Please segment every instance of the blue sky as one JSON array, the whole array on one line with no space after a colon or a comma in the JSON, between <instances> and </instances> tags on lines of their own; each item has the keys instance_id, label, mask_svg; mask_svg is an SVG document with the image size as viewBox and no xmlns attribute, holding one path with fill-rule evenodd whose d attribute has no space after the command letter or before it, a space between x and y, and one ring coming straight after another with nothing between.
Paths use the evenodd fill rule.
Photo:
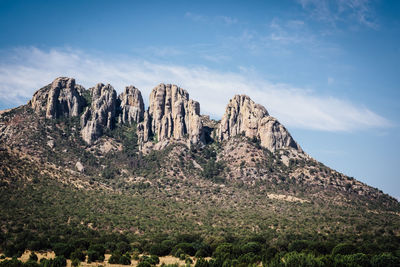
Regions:
<instances>
[{"instance_id":1,"label":"blue sky","mask_svg":"<svg viewBox=\"0 0 400 267\"><path fill-rule=\"evenodd\" d=\"M0 0L0 109L10 108L26 103L35 90L49 83L57 76L68 76L76 78L77 82L88 88L99 82L110 83L120 92L124 86L132 84L139 88L147 101L150 90L160 82L176 84L188 90L192 98L201 102L201 111L216 119L220 118L229 99L236 93L248 94L252 99L266 107L268 111L285 125L307 153L330 167L380 189L400 199L400 180L398 168L400 164L400 1L339 0L335 1L299 0L285 1L45 1Z\"/></svg>"}]
</instances>

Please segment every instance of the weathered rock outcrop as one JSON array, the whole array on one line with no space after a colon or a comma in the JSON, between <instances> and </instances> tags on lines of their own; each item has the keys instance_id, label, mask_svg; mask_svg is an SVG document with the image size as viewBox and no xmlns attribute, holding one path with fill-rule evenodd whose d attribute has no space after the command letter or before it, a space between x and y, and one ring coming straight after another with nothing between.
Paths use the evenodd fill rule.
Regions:
<instances>
[{"instance_id":1,"label":"weathered rock outcrop","mask_svg":"<svg viewBox=\"0 0 400 267\"><path fill-rule=\"evenodd\" d=\"M200 116L200 107L199 103L190 99L187 91L180 88L175 85L169 85L161 84L154 88L150 95L149 108L145 113L143 122L138 126L139 140L143 143L154 140L157 141L161 141L167 139L174 139L178 140L188 138L191 144L197 143L203 140L201 117Z\"/></svg>"},{"instance_id":2,"label":"weathered rock outcrop","mask_svg":"<svg viewBox=\"0 0 400 267\"><path fill-rule=\"evenodd\" d=\"M36 113L40 113L44 112L46 117L50 119L62 117L69 117L78 116L82 111L86 103L83 93L86 90L81 86L75 84L75 79L71 78L61 77L54 80L51 85L44 87L36 92L35 93L30 103L32 107Z\"/></svg>"},{"instance_id":3,"label":"weathered rock outcrop","mask_svg":"<svg viewBox=\"0 0 400 267\"><path fill-rule=\"evenodd\" d=\"M81 117L81 124L82 128L81 133L83 139L89 144L91 144L98 138L103 134L103 128L111 129L114 127L116 112L117 103L117 99L116 92L112 86L108 84L106 85L99 83L94 87L90 89L92 100L91 106L86 109Z\"/></svg>"},{"instance_id":4,"label":"weathered rock outcrop","mask_svg":"<svg viewBox=\"0 0 400 267\"><path fill-rule=\"evenodd\" d=\"M220 124L212 126L204 125L200 113L200 104L189 98L187 91L175 85L167 84L160 84L151 91L149 102L149 109L145 111L143 99L140 91L133 86L129 86L117 97L116 92L112 86L100 83L87 91L81 86L76 84L73 78L60 77L56 79L49 85L37 91L30 102L31 107L38 113L43 114L49 119L63 117L69 117L81 115L81 135L85 142L91 144L103 135L104 128L113 129L115 122L122 124L128 124L137 123L138 140L141 145L146 144L152 147L151 143L161 141L166 146L170 140L178 140L192 144L204 143L214 139L211 134L221 141L240 134L251 138L255 137L259 139L261 145L273 152L282 148L292 148L299 152L303 151L293 139L285 127L274 118L270 116L264 107L253 102L247 95L236 95L229 103ZM84 95L89 93L91 97L91 103L89 107Z\"/></svg>"},{"instance_id":5,"label":"weathered rock outcrop","mask_svg":"<svg viewBox=\"0 0 400 267\"><path fill-rule=\"evenodd\" d=\"M243 134L247 137L253 138L254 137L259 138L261 146L266 148L273 152L282 148L292 148L301 152L302 152L300 147L291 136L287 129L274 118L269 115L266 109L262 106L257 104L245 95L236 95L228 104L224 115L217 131L217 136L220 141L228 139L239 134Z\"/></svg>"},{"instance_id":6,"label":"weathered rock outcrop","mask_svg":"<svg viewBox=\"0 0 400 267\"><path fill-rule=\"evenodd\" d=\"M134 122L138 123L144 120L144 109L145 111L143 99L141 93L138 89L133 86L128 86L123 93L119 95L120 105L120 109L119 122L125 124L131 124Z\"/></svg>"}]
</instances>

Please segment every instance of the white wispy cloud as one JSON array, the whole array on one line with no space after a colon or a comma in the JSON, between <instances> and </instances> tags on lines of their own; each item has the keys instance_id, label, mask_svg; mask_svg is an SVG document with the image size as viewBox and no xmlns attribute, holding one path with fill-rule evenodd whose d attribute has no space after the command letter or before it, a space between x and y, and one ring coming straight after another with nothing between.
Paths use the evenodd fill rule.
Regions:
<instances>
[{"instance_id":1,"label":"white wispy cloud","mask_svg":"<svg viewBox=\"0 0 400 267\"><path fill-rule=\"evenodd\" d=\"M226 72L215 70L200 66L190 67L168 64L163 64L122 57L107 58L100 55L92 55L79 50L67 49L59 49L43 50L33 47L22 48L0 52L0 56L4 59L0 64L0 102L7 102L21 104L32 96L35 91L60 76L74 77L78 83L88 88L99 82L112 84L117 91L121 92L125 86L133 84L141 90L146 102L151 89L159 83L174 83L188 90L192 98L200 102L202 113L210 115L215 118L220 118L229 99L235 94L247 94L258 103L266 106L270 114L278 118L281 122L290 127L331 131L347 131L390 126L390 122L366 107L356 105L349 101L333 97L320 96L309 90L285 84L272 83L262 78L254 71L243 68L238 72Z\"/></svg>"},{"instance_id":2,"label":"white wispy cloud","mask_svg":"<svg viewBox=\"0 0 400 267\"><path fill-rule=\"evenodd\" d=\"M216 24L221 24L221 23L229 26L238 23L238 19L233 17L224 15L212 16L208 16L200 14L198 14L190 12L186 12L184 16L186 18L191 20L195 22L203 23Z\"/></svg>"},{"instance_id":3,"label":"white wispy cloud","mask_svg":"<svg viewBox=\"0 0 400 267\"><path fill-rule=\"evenodd\" d=\"M318 20L327 22L336 28L337 23L345 22L350 23L355 22L359 24L373 29L377 29L378 25L376 17L372 8L371 7L371 1L367 0L298 0L298 1L306 11L310 13L311 17Z\"/></svg>"}]
</instances>

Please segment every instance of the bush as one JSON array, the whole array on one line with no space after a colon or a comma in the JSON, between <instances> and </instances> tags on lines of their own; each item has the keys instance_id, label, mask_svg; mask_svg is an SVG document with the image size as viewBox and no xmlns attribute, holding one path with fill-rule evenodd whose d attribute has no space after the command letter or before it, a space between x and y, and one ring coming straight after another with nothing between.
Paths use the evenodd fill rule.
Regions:
<instances>
[{"instance_id":1,"label":"bush","mask_svg":"<svg viewBox=\"0 0 400 267\"><path fill-rule=\"evenodd\" d=\"M65 257L63 256L58 256L53 260L53 264L50 266L55 267L65 267L67 263Z\"/></svg>"},{"instance_id":2,"label":"bush","mask_svg":"<svg viewBox=\"0 0 400 267\"><path fill-rule=\"evenodd\" d=\"M172 241L168 240L164 240L163 242L155 244L150 247L149 252L154 255L160 256L164 256L168 255L171 251L172 243Z\"/></svg>"},{"instance_id":3,"label":"bush","mask_svg":"<svg viewBox=\"0 0 400 267\"><path fill-rule=\"evenodd\" d=\"M393 255L394 254L388 253L381 253L383 254L376 255L372 257L371 262L372 266L381 267L385 266L388 267L400 266L400 258Z\"/></svg>"},{"instance_id":4,"label":"bush","mask_svg":"<svg viewBox=\"0 0 400 267\"><path fill-rule=\"evenodd\" d=\"M72 246L68 245L70 244L62 243L56 243L53 247L53 249L56 255L59 256L63 256L65 258L70 258L71 253L74 251Z\"/></svg>"},{"instance_id":5,"label":"bush","mask_svg":"<svg viewBox=\"0 0 400 267\"><path fill-rule=\"evenodd\" d=\"M73 252L72 252L70 256L71 260L74 260L85 261L86 257L85 253L80 249L77 249Z\"/></svg>"},{"instance_id":6,"label":"bush","mask_svg":"<svg viewBox=\"0 0 400 267\"><path fill-rule=\"evenodd\" d=\"M38 260L38 258L36 254L32 251L29 257L28 261L32 261L37 262Z\"/></svg>"},{"instance_id":7,"label":"bush","mask_svg":"<svg viewBox=\"0 0 400 267\"><path fill-rule=\"evenodd\" d=\"M358 254L344 255L336 255L334 258L334 266L369 266L370 264L369 258L364 254L362 253L356 253Z\"/></svg>"},{"instance_id":8,"label":"bush","mask_svg":"<svg viewBox=\"0 0 400 267\"><path fill-rule=\"evenodd\" d=\"M309 248L310 246L309 241L303 240L297 240L293 242L288 246L288 251L293 251L300 252Z\"/></svg>"},{"instance_id":9,"label":"bush","mask_svg":"<svg viewBox=\"0 0 400 267\"><path fill-rule=\"evenodd\" d=\"M209 265L208 261L207 261L203 258L198 258L196 262L195 267L209 267Z\"/></svg>"},{"instance_id":10,"label":"bush","mask_svg":"<svg viewBox=\"0 0 400 267\"><path fill-rule=\"evenodd\" d=\"M182 253L182 252L191 256L194 256L196 252L196 250L193 245L192 243L179 243L174 247L172 251L176 253L173 254L177 257L179 257Z\"/></svg>"},{"instance_id":11,"label":"bush","mask_svg":"<svg viewBox=\"0 0 400 267\"><path fill-rule=\"evenodd\" d=\"M0 267L22 267L23 265L24 264L15 257L10 260L5 260L0 262Z\"/></svg>"},{"instance_id":12,"label":"bush","mask_svg":"<svg viewBox=\"0 0 400 267\"><path fill-rule=\"evenodd\" d=\"M251 253L258 254L261 250L261 245L259 243L255 242L249 242L242 246L241 250L243 254Z\"/></svg>"},{"instance_id":13,"label":"bush","mask_svg":"<svg viewBox=\"0 0 400 267\"><path fill-rule=\"evenodd\" d=\"M88 258L88 262L100 261L104 261L104 256L105 250L104 246L103 246L99 244L95 244L90 246L87 252Z\"/></svg>"},{"instance_id":14,"label":"bush","mask_svg":"<svg viewBox=\"0 0 400 267\"><path fill-rule=\"evenodd\" d=\"M348 255L353 254L357 252L357 248L352 244L346 243L341 243L343 244L339 244L335 247L334 247L332 251L332 255L339 255L337 254L344 255Z\"/></svg>"},{"instance_id":15,"label":"bush","mask_svg":"<svg viewBox=\"0 0 400 267\"><path fill-rule=\"evenodd\" d=\"M130 254L125 253L127 254L122 255L119 260L119 264L126 265L131 265L131 259L129 255Z\"/></svg>"},{"instance_id":16,"label":"bush","mask_svg":"<svg viewBox=\"0 0 400 267\"><path fill-rule=\"evenodd\" d=\"M130 265L131 263L131 258L129 254L127 253L123 255L117 250L118 251L114 251L114 252L111 256L109 260L110 265L111 264L115 264Z\"/></svg>"},{"instance_id":17,"label":"bush","mask_svg":"<svg viewBox=\"0 0 400 267\"><path fill-rule=\"evenodd\" d=\"M119 242L116 246L117 250L118 250L123 254L130 251L131 249L130 245L127 243L123 241Z\"/></svg>"},{"instance_id":18,"label":"bush","mask_svg":"<svg viewBox=\"0 0 400 267\"><path fill-rule=\"evenodd\" d=\"M313 255L311 254L302 253L294 252L289 252L284 255L281 261L283 265L279 265L277 266L293 267L304 266L315 267L324 266L323 262L321 261Z\"/></svg>"},{"instance_id":19,"label":"bush","mask_svg":"<svg viewBox=\"0 0 400 267\"><path fill-rule=\"evenodd\" d=\"M80 262L80 260L76 258L72 260L71 265L75 267L79 266Z\"/></svg>"}]
</instances>

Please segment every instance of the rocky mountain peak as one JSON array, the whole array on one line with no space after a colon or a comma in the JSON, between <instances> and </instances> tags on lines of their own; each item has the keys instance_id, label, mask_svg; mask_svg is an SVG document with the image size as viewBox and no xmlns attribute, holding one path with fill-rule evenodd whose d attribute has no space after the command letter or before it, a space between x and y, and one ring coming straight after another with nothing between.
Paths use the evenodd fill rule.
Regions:
<instances>
[{"instance_id":1,"label":"rocky mountain peak","mask_svg":"<svg viewBox=\"0 0 400 267\"><path fill-rule=\"evenodd\" d=\"M104 128L113 129L116 122L123 124L137 123L137 129L138 139L141 147L145 144L149 147L161 141L166 144L171 140L179 140L191 144L205 143L208 136L214 135L217 140L222 141L238 135L259 139L261 145L273 152L283 148L290 148L303 153L300 147L293 139L287 129L274 118L270 116L267 110L261 105L257 104L246 95L236 95L230 100L220 123L211 128L203 124L200 112L200 103L189 98L188 92L176 85L160 83L151 91L149 99L149 108L145 110L143 99L140 91L133 86L127 86L123 92L118 96L112 85L100 83L88 90L76 84L73 78L60 77L56 79L49 85L37 91L31 101L32 108L38 113L43 113L48 118L81 116L81 136L86 143L92 144L103 135Z\"/></svg>"},{"instance_id":2,"label":"rocky mountain peak","mask_svg":"<svg viewBox=\"0 0 400 267\"><path fill-rule=\"evenodd\" d=\"M143 121L144 117L144 111L145 111L143 99L141 93L138 89L131 85L132 86L127 86L122 94L120 94L118 98L120 102L121 113L119 117L119 123L125 123L131 124L134 122L139 122Z\"/></svg>"},{"instance_id":3,"label":"rocky mountain peak","mask_svg":"<svg viewBox=\"0 0 400 267\"><path fill-rule=\"evenodd\" d=\"M34 95L30 103L32 107L36 113L40 113L44 112L46 117L47 118L51 119L65 116L66 117L78 116L82 111L86 103L86 102L83 96L84 88L81 86L75 84L75 79L72 78L62 77L57 78L50 84L37 91Z\"/></svg>"},{"instance_id":4,"label":"rocky mountain peak","mask_svg":"<svg viewBox=\"0 0 400 267\"><path fill-rule=\"evenodd\" d=\"M247 137L252 138L258 138L261 145L273 152L279 149L286 148L292 148L300 152L302 152L300 147L291 136L287 129L274 118L270 116L265 108L261 105L257 104L246 95L235 95L228 104L224 115L223 116L217 132L218 139L221 141L229 139L231 137L242 134Z\"/></svg>"}]
</instances>

